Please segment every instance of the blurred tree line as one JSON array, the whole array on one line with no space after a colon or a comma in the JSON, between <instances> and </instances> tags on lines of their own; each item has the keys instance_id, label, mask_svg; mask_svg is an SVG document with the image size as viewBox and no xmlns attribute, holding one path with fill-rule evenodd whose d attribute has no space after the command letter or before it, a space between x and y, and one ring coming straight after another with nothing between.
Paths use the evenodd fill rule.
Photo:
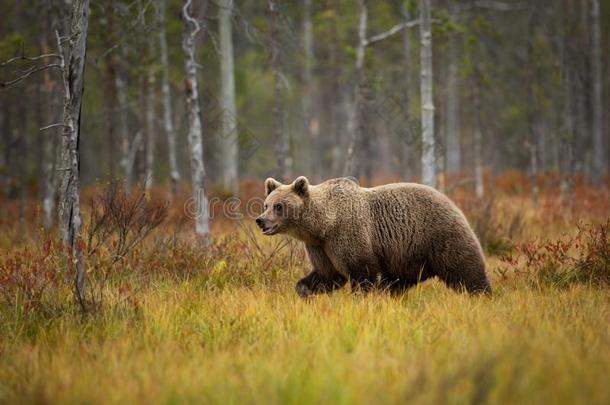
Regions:
<instances>
[{"instance_id":1,"label":"blurred tree line","mask_svg":"<svg viewBox=\"0 0 610 405\"><path fill-rule=\"evenodd\" d=\"M422 135L420 1L308 0L295 1L279 0L257 1L193 0L193 15L201 24L196 46L206 181L229 194L237 194L237 180L274 175L286 180L303 173L315 181L339 175L355 175L370 183L372 177L412 180L422 175ZM433 0L431 4L431 66L436 174L439 187L460 176L473 179L478 195L483 195L483 173L490 177L512 168L529 173L535 195L538 174L551 171L560 172L562 191L569 194L575 173L599 183L610 162L610 88L610 0L543 0L532 2L513 0ZM113 178L126 179L130 183L174 185L189 178L189 156L184 95L185 80L181 0L105 0L91 3L81 129L81 180L84 185ZM7 85L14 77L16 68L28 69L33 62L25 61L0 68L0 131L2 151L0 155L1 192L9 198L44 197L46 189L53 189L51 172L62 169L56 165L61 128L38 129L61 121L60 73L52 69L40 71L14 86ZM55 51L57 31L68 31L70 0L3 0L0 4L0 62L20 55L29 57Z\"/></svg>"}]
</instances>

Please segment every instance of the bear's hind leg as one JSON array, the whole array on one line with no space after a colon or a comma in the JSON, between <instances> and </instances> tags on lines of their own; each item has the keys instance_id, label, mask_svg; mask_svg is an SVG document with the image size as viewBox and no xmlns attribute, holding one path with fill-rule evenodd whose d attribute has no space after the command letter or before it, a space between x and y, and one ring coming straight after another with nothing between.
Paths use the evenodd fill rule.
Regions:
<instances>
[{"instance_id":1,"label":"bear's hind leg","mask_svg":"<svg viewBox=\"0 0 610 405\"><path fill-rule=\"evenodd\" d=\"M492 288L485 271L485 263L482 255L476 251L469 253L461 252L461 254L454 252L436 258L436 260L432 260L435 275L439 277L446 285L458 291L466 291L472 295L483 293L487 295L492 295Z\"/></svg>"}]
</instances>

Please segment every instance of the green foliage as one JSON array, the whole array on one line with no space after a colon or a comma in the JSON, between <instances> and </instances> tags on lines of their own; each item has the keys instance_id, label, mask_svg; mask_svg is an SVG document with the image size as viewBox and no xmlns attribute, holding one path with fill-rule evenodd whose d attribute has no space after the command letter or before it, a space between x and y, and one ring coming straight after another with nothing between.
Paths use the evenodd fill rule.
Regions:
<instances>
[{"instance_id":1,"label":"green foliage","mask_svg":"<svg viewBox=\"0 0 610 405\"><path fill-rule=\"evenodd\" d=\"M15 56L19 56L23 53L25 53L27 57L29 54L25 52L25 45L23 36L16 32L7 35L0 40L0 59L3 61Z\"/></svg>"}]
</instances>

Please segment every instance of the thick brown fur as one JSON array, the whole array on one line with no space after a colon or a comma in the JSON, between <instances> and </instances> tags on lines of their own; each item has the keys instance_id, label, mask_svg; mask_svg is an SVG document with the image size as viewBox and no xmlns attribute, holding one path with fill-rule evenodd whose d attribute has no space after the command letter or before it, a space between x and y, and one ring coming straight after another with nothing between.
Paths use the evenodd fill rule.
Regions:
<instances>
[{"instance_id":1,"label":"thick brown fur","mask_svg":"<svg viewBox=\"0 0 610 405\"><path fill-rule=\"evenodd\" d=\"M479 242L463 214L450 199L433 188L413 183L397 183L364 189L351 179L343 178L329 180L318 185L310 185L306 177L300 177L288 186L271 179L265 181L266 196L264 212L256 221L266 235L283 233L303 241L313 268L312 272L297 283L296 290L303 297L340 288L349 280L355 288L366 289L376 286L398 293L428 278L437 277L450 287L472 293L491 293L491 286L485 272L485 261Z\"/></svg>"}]
</instances>

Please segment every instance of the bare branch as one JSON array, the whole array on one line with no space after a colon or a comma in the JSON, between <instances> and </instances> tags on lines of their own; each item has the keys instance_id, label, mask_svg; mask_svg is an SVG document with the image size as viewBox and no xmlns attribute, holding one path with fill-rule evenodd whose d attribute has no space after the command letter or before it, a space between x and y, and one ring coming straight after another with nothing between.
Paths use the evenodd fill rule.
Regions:
<instances>
[{"instance_id":1,"label":"bare branch","mask_svg":"<svg viewBox=\"0 0 610 405\"><path fill-rule=\"evenodd\" d=\"M54 68L62 68L62 64L50 64L42 66L36 67L32 67L22 72L20 76L12 80L5 82L0 83L0 89L7 89L25 80L33 74L47 69Z\"/></svg>"},{"instance_id":2,"label":"bare branch","mask_svg":"<svg viewBox=\"0 0 610 405\"><path fill-rule=\"evenodd\" d=\"M57 127L60 127L69 128L71 127L62 123L55 123L38 129L41 131L42 131L50 129Z\"/></svg>"},{"instance_id":3,"label":"bare branch","mask_svg":"<svg viewBox=\"0 0 610 405\"><path fill-rule=\"evenodd\" d=\"M12 63L16 61L37 61L46 58L60 58L61 56L57 54L44 54L33 57L28 57L21 55L20 56L16 56L4 62L0 63L0 67L5 67Z\"/></svg>"},{"instance_id":4,"label":"bare branch","mask_svg":"<svg viewBox=\"0 0 610 405\"><path fill-rule=\"evenodd\" d=\"M196 36L200 29L200 25L198 20L190 15L189 13L189 9L191 5L192 1L193 0L188 0L183 7L183 15L186 20L191 24L193 24L194 28L195 29L188 34L193 38Z\"/></svg>"},{"instance_id":5,"label":"bare branch","mask_svg":"<svg viewBox=\"0 0 610 405\"><path fill-rule=\"evenodd\" d=\"M61 63L51 63L41 66L32 66L19 72L19 76L9 81L0 83L0 89L7 89L22 82L35 73L52 68L63 68L63 56L60 54L46 54L30 57L26 57L22 48L21 55L13 57L6 61L0 63L0 67L6 67L17 61L23 61L34 62L48 58L57 58Z\"/></svg>"},{"instance_id":6,"label":"bare branch","mask_svg":"<svg viewBox=\"0 0 610 405\"><path fill-rule=\"evenodd\" d=\"M419 20L412 20L398 24L394 26L387 31L376 35L366 40L364 46L368 46L386 39L400 32L405 29L414 27L419 25Z\"/></svg>"}]
</instances>

